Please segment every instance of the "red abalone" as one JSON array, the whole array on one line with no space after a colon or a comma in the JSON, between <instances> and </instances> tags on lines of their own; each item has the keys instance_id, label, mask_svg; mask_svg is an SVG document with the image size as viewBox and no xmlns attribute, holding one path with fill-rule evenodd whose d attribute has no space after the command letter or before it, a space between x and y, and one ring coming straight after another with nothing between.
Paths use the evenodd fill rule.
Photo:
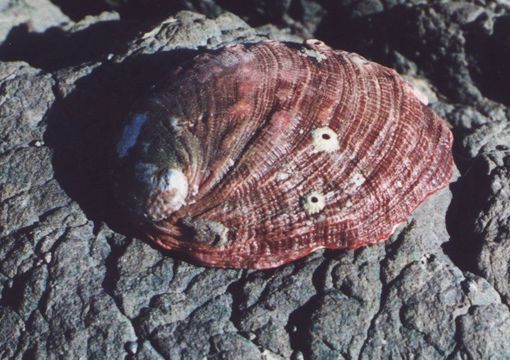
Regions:
<instances>
[{"instance_id":1,"label":"red abalone","mask_svg":"<svg viewBox=\"0 0 510 360\"><path fill-rule=\"evenodd\" d=\"M405 221L419 204L432 193L448 184L452 174L451 133L443 121L417 98L410 87L395 71L364 59L360 55L332 49L317 40L309 40L303 45L269 41L233 45L198 56L166 79L135 107L117 142L113 171L116 196L149 238L164 248L181 251L205 265L240 268L272 268L302 257L320 248L356 248L388 239L396 225Z\"/></svg>"}]
</instances>

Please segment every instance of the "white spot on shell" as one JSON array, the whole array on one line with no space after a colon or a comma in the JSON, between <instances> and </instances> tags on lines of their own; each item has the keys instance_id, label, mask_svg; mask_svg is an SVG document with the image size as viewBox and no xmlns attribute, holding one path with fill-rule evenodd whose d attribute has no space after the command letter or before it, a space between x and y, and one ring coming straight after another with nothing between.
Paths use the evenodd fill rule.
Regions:
<instances>
[{"instance_id":1,"label":"white spot on shell","mask_svg":"<svg viewBox=\"0 0 510 360\"><path fill-rule=\"evenodd\" d=\"M182 131L182 127L180 123L179 124L179 119L175 117L171 117L170 120L170 126L171 126L173 131L177 134L178 134Z\"/></svg>"},{"instance_id":2,"label":"white spot on shell","mask_svg":"<svg viewBox=\"0 0 510 360\"><path fill-rule=\"evenodd\" d=\"M369 64L369 61L365 58L355 53L350 53L350 58L353 63L359 66L363 66Z\"/></svg>"},{"instance_id":3,"label":"white spot on shell","mask_svg":"<svg viewBox=\"0 0 510 360\"><path fill-rule=\"evenodd\" d=\"M159 178L158 185L158 190L163 191L176 190L178 194L179 194L183 197L187 196L188 186L188 182L186 177L183 172L179 169L169 169L164 172Z\"/></svg>"},{"instance_id":4,"label":"white spot on shell","mask_svg":"<svg viewBox=\"0 0 510 360\"><path fill-rule=\"evenodd\" d=\"M278 172L276 176L277 180L282 181L283 181L287 180L290 176L290 174L286 172Z\"/></svg>"},{"instance_id":5,"label":"white spot on shell","mask_svg":"<svg viewBox=\"0 0 510 360\"><path fill-rule=\"evenodd\" d=\"M425 105L429 105L430 103L434 103L438 101L436 94L430 85L426 80L408 75L402 75L406 82L407 89L421 102Z\"/></svg>"},{"instance_id":6,"label":"white spot on shell","mask_svg":"<svg viewBox=\"0 0 510 360\"><path fill-rule=\"evenodd\" d=\"M321 193L317 191L313 191L305 195L302 199L302 205L303 209L307 215L312 215L321 212L324 208L326 204L325 201L325 196Z\"/></svg>"},{"instance_id":7,"label":"white spot on shell","mask_svg":"<svg viewBox=\"0 0 510 360\"><path fill-rule=\"evenodd\" d=\"M158 172L157 167L153 164L149 164L139 163L137 167L138 174L148 186L150 193L146 207L147 216L153 221L158 221L163 219L171 213L176 211L184 205L188 194L188 181L184 173L179 169L168 169Z\"/></svg>"},{"instance_id":8,"label":"white spot on shell","mask_svg":"<svg viewBox=\"0 0 510 360\"><path fill-rule=\"evenodd\" d=\"M356 172L354 173L353 174L351 180L353 184L357 187L359 187L365 183L366 179L360 172Z\"/></svg>"},{"instance_id":9,"label":"white spot on shell","mask_svg":"<svg viewBox=\"0 0 510 360\"><path fill-rule=\"evenodd\" d=\"M304 41L304 45L314 50L321 51L325 51L330 50L330 47L326 45L323 41L316 39L308 39Z\"/></svg>"},{"instance_id":10,"label":"white spot on shell","mask_svg":"<svg viewBox=\"0 0 510 360\"><path fill-rule=\"evenodd\" d=\"M148 119L148 113L142 113L140 114L135 114L131 123L124 127L122 134L117 144L116 148L118 157L121 158L125 157L130 149L135 145L140 133L142 127Z\"/></svg>"},{"instance_id":11,"label":"white spot on shell","mask_svg":"<svg viewBox=\"0 0 510 360\"><path fill-rule=\"evenodd\" d=\"M315 150L321 152L326 152L328 153L333 152L339 149L339 141L337 135L334 130L328 127L322 127L313 130L311 134L312 136L312 143Z\"/></svg>"},{"instance_id":12,"label":"white spot on shell","mask_svg":"<svg viewBox=\"0 0 510 360\"><path fill-rule=\"evenodd\" d=\"M301 57L302 56L315 58L314 59L319 63L327 58L327 56L320 52L314 49L302 48L300 52Z\"/></svg>"}]
</instances>

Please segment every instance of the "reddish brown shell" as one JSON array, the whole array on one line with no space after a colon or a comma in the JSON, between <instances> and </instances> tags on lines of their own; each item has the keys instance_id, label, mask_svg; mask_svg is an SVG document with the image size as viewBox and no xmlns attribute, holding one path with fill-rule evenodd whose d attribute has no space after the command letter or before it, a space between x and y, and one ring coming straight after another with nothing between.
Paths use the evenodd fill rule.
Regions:
<instances>
[{"instance_id":1,"label":"reddish brown shell","mask_svg":"<svg viewBox=\"0 0 510 360\"><path fill-rule=\"evenodd\" d=\"M149 238L164 248L182 251L204 265L241 268L271 268L293 261L321 248L351 249L385 240L427 196L448 184L452 174L451 133L443 121L417 99L409 85L393 70L368 61L356 54L331 49L319 41L310 40L304 46L270 41L229 46L197 57L183 69L171 75L147 98L139 103L118 140L114 172L115 193L134 219L139 222Z\"/></svg>"}]
</instances>

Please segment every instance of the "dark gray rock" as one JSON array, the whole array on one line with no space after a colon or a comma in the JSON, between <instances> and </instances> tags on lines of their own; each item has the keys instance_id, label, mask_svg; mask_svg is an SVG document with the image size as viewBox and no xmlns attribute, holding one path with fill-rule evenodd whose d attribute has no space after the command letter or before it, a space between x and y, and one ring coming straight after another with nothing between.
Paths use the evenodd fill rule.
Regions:
<instances>
[{"instance_id":1,"label":"dark gray rock","mask_svg":"<svg viewBox=\"0 0 510 360\"><path fill-rule=\"evenodd\" d=\"M503 81L487 82L509 53L505 15L510 8L505 2L343 1L253 1L246 3L251 13L238 12L243 18L222 11L236 6L224 1L182 2L184 8L209 12L214 18L184 10L163 21L152 19L147 23L121 20L114 12L59 26L59 33L26 34L27 42L0 47L0 113L0 358L95 358L184 359L207 358L231 359L444 358L509 358L510 329L508 260L510 256L509 219L510 169L510 111L498 101L504 98L497 88ZM429 80L431 106L451 124L456 138L455 156L460 170L454 185L431 196L386 243L354 251L322 251L287 266L265 272L200 268L132 236L133 232L111 199L107 158L116 129L129 110L129 105L165 73L205 48L216 48L228 43L256 41L266 37L293 40L314 32L334 45L359 50L413 76ZM52 45L41 52L12 51L42 39ZM476 53L476 47L487 42L500 59Z\"/></svg>"},{"instance_id":2,"label":"dark gray rock","mask_svg":"<svg viewBox=\"0 0 510 360\"><path fill-rule=\"evenodd\" d=\"M0 352L3 358L11 358L15 355L17 347L21 340L21 336L24 329L25 325L23 321L15 311L11 308L2 306L0 309Z\"/></svg>"},{"instance_id":3,"label":"dark gray rock","mask_svg":"<svg viewBox=\"0 0 510 360\"><path fill-rule=\"evenodd\" d=\"M316 292L313 282L313 278L323 259L316 255L292 265L286 266L282 268L272 276L268 278L264 272L253 272L247 276L244 282L238 285L236 295L238 303L238 312L236 316L236 322L239 329L261 348L270 353L278 355L284 358L289 358L293 351L291 341L292 333L297 331L301 321L299 318L302 314L296 311L304 306Z\"/></svg>"},{"instance_id":4,"label":"dark gray rock","mask_svg":"<svg viewBox=\"0 0 510 360\"><path fill-rule=\"evenodd\" d=\"M466 106L449 107L445 112L444 116L454 124L458 133L460 162L465 169L465 175L460 182L461 197L457 199L458 207L466 209L458 214L458 225L453 234L458 243L462 242L465 250L464 258L469 258L469 268L489 281L498 291L507 305L510 300L510 278L508 272L508 260L510 256L510 215L509 211L510 157L510 111L499 104L488 101L478 107Z\"/></svg>"},{"instance_id":5,"label":"dark gray rock","mask_svg":"<svg viewBox=\"0 0 510 360\"><path fill-rule=\"evenodd\" d=\"M510 319L508 315L508 308L500 304L495 304L484 306L474 306L469 313L460 317L459 322L459 351L454 354L456 359L465 357L474 358L482 358L503 359L507 358L510 351L510 342L500 342L499 339L507 337L510 330ZM472 330L476 327L476 331Z\"/></svg>"},{"instance_id":6,"label":"dark gray rock","mask_svg":"<svg viewBox=\"0 0 510 360\"><path fill-rule=\"evenodd\" d=\"M1 96L4 100L0 105L0 114L2 118L2 126L0 130L0 154L4 154L8 151L31 145L37 146L42 144L42 136L45 129L45 115L56 98L52 91L53 81L50 74L45 74L23 62L12 62L10 63L0 63L0 78L2 82Z\"/></svg>"},{"instance_id":7,"label":"dark gray rock","mask_svg":"<svg viewBox=\"0 0 510 360\"><path fill-rule=\"evenodd\" d=\"M171 258L166 257L157 250L144 245L141 241L135 240L129 244L122 255L117 262L116 272L119 278L114 287L114 293L120 300L121 306L123 311L128 317L133 318L137 316L141 308L149 305L149 301L156 295L167 292L173 276L174 263Z\"/></svg>"},{"instance_id":8,"label":"dark gray rock","mask_svg":"<svg viewBox=\"0 0 510 360\"><path fill-rule=\"evenodd\" d=\"M207 354L214 354L219 357L227 359L234 359L246 356L250 358L260 358L260 353L256 346L237 334L237 330L230 320L232 308L232 301L230 295L224 294L211 299L194 311L183 320L163 325L155 329L151 337L153 345L165 358L180 359L193 359L200 358Z\"/></svg>"},{"instance_id":9,"label":"dark gray rock","mask_svg":"<svg viewBox=\"0 0 510 360\"><path fill-rule=\"evenodd\" d=\"M211 17L216 17L227 12L234 13L241 18L255 27L271 24L279 28L287 28L295 34L305 37L311 37L326 15L327 8L331 6L329 0L245 0L241 1L231 0L179 0L172 2L157 0L152 2L153 7L141 7L139 0L121 0L117 1L105 1L109 6L127 17L144 19L161 16L161 12L173 13L179 10L187 10L199 13L206 14Z\"/></svg>"},{"instance_id":10,"label":"dark gray rock","mask_svg":"<svg viewBox=\"0 0 510 360\"><path fill-rule=\"evenodd\" d=\"M308 339L301 349L315 359L332 358L358 358L373 318L377 313L382 293L382 285L380 279L380 263L384 254L384 248L377 248L360 253L350 252L337 260L332 260L328 265L326 274L327 278L325 289L315 296L310 307L311 311L303 314L309 319L302 324L304 334L303 339Z\"/></svg>"},{"instance_id":11,"label":"dark gray rock","mask_svg":"<svg viewBox=\"0 0 510 360\"><path fill-rule=\"evenodd\" d=\"M479 246L478 255L476 259L477 270L500 292L506 304L510 304L510 274L508 270L508 260L510 256L510 152L508 145L510 141L510 136L507 123L506 139L498 150L498 145L480 157L480 161L484 171L479 171L485 183L482 190L485 196L474 221L473 234L473 240L477 242ZM494 136L505 134L496 128Z\"/></svg>"},{"instance_id":12,"label":"dark gray rock","mask_svg":"<svg viewBox=\"0 0 510 360\"><path fill-rule=\"evenodd\" d=\"M119 61L125 60L126 56L130 56L144 54L151 54L178 49L182 49L195 50L201 48L215 48L230 43L244 41L256 41L262 38L240 18L230 13L226 13L219 16L214 20L200 14L187 11L182 11L158 25L131 43L126 54L114 60Z\"/></svg>"}]
</instances>

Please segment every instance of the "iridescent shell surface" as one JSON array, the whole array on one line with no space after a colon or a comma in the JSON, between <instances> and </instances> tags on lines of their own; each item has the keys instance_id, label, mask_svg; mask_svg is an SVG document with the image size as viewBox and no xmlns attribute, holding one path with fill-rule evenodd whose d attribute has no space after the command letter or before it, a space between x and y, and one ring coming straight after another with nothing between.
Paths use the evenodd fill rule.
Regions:
<instances>
[{"instance_id":1,"label":"iridescent shell surface","mask_svg":"<svg viewBox=\"0 0 510 360\"><path fill-rule=\"evenodd\" d=\"M360 55L332 49L317 40L309 40L303 45L267 41L234 45L200 55L162 81L154 91L136 105L120 134L115 150L113 176L115 194L132 219L149 238L164 248L181 251L203 265L240 268L271 268L293 261L321 248L353 249L387 239L398 224L406 221L414 209L432 193L448 184L452 174L451 133L443 121L418 99L411 88L395 71L364 59Z\"/></svg>"}]
</instances>

